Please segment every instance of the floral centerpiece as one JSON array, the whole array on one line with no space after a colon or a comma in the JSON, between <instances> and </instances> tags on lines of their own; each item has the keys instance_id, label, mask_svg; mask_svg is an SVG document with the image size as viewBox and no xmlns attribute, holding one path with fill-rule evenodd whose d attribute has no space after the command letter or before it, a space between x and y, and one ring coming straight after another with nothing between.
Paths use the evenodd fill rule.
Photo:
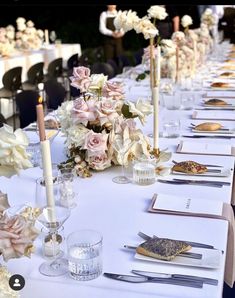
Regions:
<instances>
[{"instance_id":1,"label":"floral centerpiece","mask_svg":"<svg viewBox=\"0 0 235 298\"><path fill-rule=\"evenodd\" d=\"M39 49L42 47L44 40L44 34L43 30L39 29L36 29L34 23L30 20L26 22L26 19L20 17L16 19L17 26L16 39L15 46L17 49L22 50L28 50Z\"/></svg>"},{"instance_id":2,"label":"floral centerpiece","mask_svg":"<svg viewBox=\"0 0 235 298\"><path fill-rule=\"evenodd\" d=\"M8 202L7 195L0 192L0 256L2 255L4 261L8 261L9 259L18 258L25 256L30 257L34 249L33 242L39 234L39 231L34 227L36 219L40 213L40 209L29 207L25 208L20 214L11 215L7 211L10 207ZM14 291L10 289L9 284L9 278L11 275L8 271L6 267L0 265L0 298L16 297L20 296Z\"/></svg>"},{"instance_id":3,"label":"floral centerpiece","mask_svg":"<svg viewBox=\"0 0 235 298\"><path fill-rule=\"evenodd\" d=\"M0 29L0 56L8 56L14 52L15 42L15 29L12 25L8 25L6 28L2 27Z\"/></svg>"},{"instance_id":4,"label":"floral centerpiece","mask_svg":"<svg viewBox=\"0 0 235 298\"><path fill-rule=\"evenodd\" d=\"M0 176L12 177L11 176L19 173L20 169L26 169L32 167L32 165L29 159L30 157L26 151L29 141L25 133L20 129L13 131L13 128L5 124L0 128Z\"/></svg>"},{"instance_id":5,"label":"floral centerpiece","mask_svg":"<svg viewBox=\"0 0 235 298\"><path fill-rule=\"evenodd\" d=\"M75 169L77 174L82 177L87 177L91 176L90 170L94 170L98 171L103 170L113 165L127 165L130 160L137 158L143 155L150 156L151 152L151 147L148 139L136 125L134 118L139 118L142 124L145 122L146 116L153 112L150 102L139 99L136 103L122 100L124 96L121 85L117 83L108 82L106 77L102 74L96 74L90 75L90 69L81 66L74 69L71 79L71 84L79 89L84 94L73 101L64 102L58 110L58 115L61 125L61 129L66 137L66 145L68 149L68 160L62 163L61 167L71 167ZM121 142L124 146L131 141L131 145L123 158L120 152L116 150L117 144Z\"/></svg>"}]
</instances>

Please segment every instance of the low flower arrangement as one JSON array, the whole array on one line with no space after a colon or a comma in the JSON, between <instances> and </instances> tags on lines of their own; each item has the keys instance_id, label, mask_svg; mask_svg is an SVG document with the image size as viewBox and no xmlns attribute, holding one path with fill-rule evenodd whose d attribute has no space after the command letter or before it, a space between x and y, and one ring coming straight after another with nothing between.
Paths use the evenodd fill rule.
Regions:
<instances>
[{"instance_id":1,"label":"low flower arrangement","mask_svg":"<svg viewBox=\"0 0 235 298\"><path fill-rule=\"evenodd\" d=\"M61 125L61 129L66 137L66 145L68 149L68 160L61 164L61 167L71 167L75 169L77 174L82 177L87 177L91 176L90 170L101 171L113 165L127 165L130 160L137 158L143 155L150 156L151 152L151 147L148 139L136 125L134 118L138 118L143 125L146 120L146 116L152 113L152 107L150 102L140 99L135 103L123 100L124 94L120 84L108 82L106 77L101 74L90 75L90 69L81 66L74 69L71 79L72 85L80 89L83 95L73 101L64 102L58 110L58 115ZM123 157L121 153L117 148L122 148L128 145L128 149ZM96 92L90 93L91 90L96 90Z\"/></svg>"}]
</instances>

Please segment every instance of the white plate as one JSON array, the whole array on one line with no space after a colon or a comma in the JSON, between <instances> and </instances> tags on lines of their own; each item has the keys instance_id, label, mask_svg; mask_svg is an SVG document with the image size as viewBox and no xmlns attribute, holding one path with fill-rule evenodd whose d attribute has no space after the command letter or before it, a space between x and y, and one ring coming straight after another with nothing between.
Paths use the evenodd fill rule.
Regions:
<instances>
[{"instance_id":1,"label":"white plate","mask_svg":"<svg viewBox=\"0 0 235 298\"><path fill-rule=\"evenodd\" d=\"M157 263L155 264L162 263L172 265L179 265L184 266L197 267L215 269L220 268L221 259L222 253L220 250L212 249L199 248L193 247L190 251L190 252L203 254L202 255L202 259L194 259L185 257L177 256L171 261L166 261L146 256L136 253L134 257L139 260Z\"/></svg>"},{"instance_id":2,"label":"white plate","mask_svg":"<svg viewBox=\"0 0 235 298\"><path fill-rule=\"evenodd\" d=\"M200 131L193 129L190 130L196 135L204 135L206 134L215 136L213 135L219 135L223 134L221 135L231 136L235 134L235 130L224 130L208 131Z\"/></svg>"},{"instance_id":3,"label":"white plate","mask_svg":"<svg viewBox=\"0 0 235 298\"><path fill-rule=\"evenodd\" d=\"M218 106L213 106L204 104L202 104L203 108L200 109L209 110L235 110L235 105Z\"/></svg>"},{"instance_id":4,"label":"white plate","mask_svg":"<svg viewBox=\"0 0 235 298\"><path fill-rule=\"evenodd\" d=\"M172 171L171 174L174 175L191 176L197 176L214 177L229 177L231 174L231 170L229 169L221 169L221 172L219 173L207 172L199 174L189 174L181 172ZM208 166L208 169L212 169L212 168L209 168ZM215 169L214 167L213 170L214 169Z\"/></svg>"}]
</instances>

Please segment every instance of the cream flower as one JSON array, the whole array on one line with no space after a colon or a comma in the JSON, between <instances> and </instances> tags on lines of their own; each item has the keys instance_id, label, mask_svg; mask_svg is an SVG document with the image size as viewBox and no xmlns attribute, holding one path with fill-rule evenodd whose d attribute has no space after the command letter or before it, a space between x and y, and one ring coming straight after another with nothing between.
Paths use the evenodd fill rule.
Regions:
<instances>
[{"instance_id":1,"label":"cream flower","mask_svg":"<svg viewBox=\"0 0 235 298\"><path fill-rule=\"evenodd\" d=\"M91 155L86 158L86 160L89 164L90 168L100 171L105 169L111 166L111 159L108 158L107 154L103 153L100 154L92 155Z\"/></svg>"},{"instance_id":2,"label":"cream flower","mask_svg":"<svg viewBox=\"0 0 235 298\"><path fill-rule=\"evenodd\" d=\"M68 128L67 129L68 138L67 136L66 145L67 143L68 147L72 147L72 145L75 145L77 147L83 146L84 144L85 138L87 134L89 131L89 129L88 129L81 124L76 124L78 125L73 125Z\"/></svg>"},{"instance_id":3,"label":"cream flower","mask_svg":"<svg viewBox=\"0 0 235 298\"><path fill-rule=\"evenodd\" d=\"M125 32L132 30L137 22L139 21L139 17L138 17L136 12L131 10L127 11L119 11L117 15L114 20L114 25L117 30L123 29L124 33Z\"/></svg>"},{"instance_id":4,"label":"cream flower","mask_svg":"<svg viewBox=\"0 0 235 298\"><path fill-rule=\"evenodd\" d=\"M0 281L1 279L0 286L0 297L3 298L7 298L11 297L12 298L16 298L20 297L19 293L16 291L11 289L9 285L9 280L12 275L11 273L7 271L7 268L3 267L0 264Z\"/></svg>"},{"instance_id":5,"label":"cream flower","mask_svg":"<svg viewBox=\"0 0 235 298\"><path fill-rule=\"evenodd\" d=\"M103 74L92 74L90 78L91 80L89 87L89 91L90 90L98 88L96 89L102 89L108 78L108 76L106 76Z\"/></svg>"},{"instance_id":6,"label":"cream flower","mask_svg":"<svg viewBox=\"0 0 235 298\"><path fill-rule=\"evenodd\" d=\"M172 55L176 53L176 46L172 40L170 39L162 39L161 44L163 52L163 56L165 55L167 56Z\"/></svg>"},{"instance_id":7,"label":"cream flower","mask_svg":"<svg viewBox=\"0 0 235 298\"><path fill-rule=\"evenodd\" d=\"M141 19L140 19L138 23L136 23L134 28L137 33L141 33L143 34L145 39L155 38L154 37L159 34L159 32L157 28L153 25L149 19L146 16Z\"/></svg>"},{"instance_id":8,"label":"cream flower","mask_svg":"<svg viewBox=\"0 0 235 298\"><path fill-rule=\"evenodd\" d=\"M0 175L7 176L5 177L10 177L15 174L18 174L21 169L26 169L33 166L29 160L29 156L26 151L26 147L28 146L29 142L27 136L21 129L17 129L14 133L13 128L7 125L0 128Z\"/></svg>"},{"instance_id":9,"label":"cream flower","mask_svg":"<svg viewBox=\"0 0 235 298\"><path fill-rule=\"evenodd\" d=\"M163 20L167 17L168 13L167 15L165 8L161 6L155 5L153 6L151 6L147 11L150 18L155 18L159 20Z\"/></svg>"},{"instance_id":10,"label":"cream flower","mask_svg":"<svg viewBox=\"0 0 235 298\"><path fill-rule=\"evenodd\" d=\"M142 124L146 123L145 122L145 117L153 112L153 108L149 101L144 101L140 99L139 98L136 104L129 101L127 101L127 103L129 106L129 112L134 116L138 116Z\"/></svg>"},{"instance_id":11,"label":"cream flower","mask_svg":"<svg viewBox=\"0 0 235 298\"><path fill-rule=\"evenodd\" d=\"M181 25L185 28L186 28L193 24L193 22L192 18L188 15L184 15L181 20Z\"/></svg>"}]
</instances>

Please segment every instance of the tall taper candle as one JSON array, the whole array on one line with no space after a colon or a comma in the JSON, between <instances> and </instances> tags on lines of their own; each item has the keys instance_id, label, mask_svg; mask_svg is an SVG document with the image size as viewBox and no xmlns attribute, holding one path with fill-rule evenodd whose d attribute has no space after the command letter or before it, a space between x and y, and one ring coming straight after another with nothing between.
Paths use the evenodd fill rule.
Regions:
<instances>
[{"instance_id":1,"label":"tall taper candle","mask_svg":"<svg viewBox=\"0 0 235 298\"><path fill-rule=\"evenodd\" d=\"M45 44L49 44L49 33L48 29L45 29L44 33L45 39Z\"/></svg>"},{"instance_id":2,"label":"tall taper candle","mask_svg":"<svg viewBox=\"0 0 235 298\"><path fill-rule=\"evenodd\" d=\"M159 44L157 47L157 85L159 85L161 77L161 47ZM155 85L154 87L156 87Z\"/></svg>"},{"instance_id":3,"label":"tall taper candle","mask_svg":"<svg viewBox=\"0 0 235 298\"><path fill-rule=\"evenodd\" d=\"M38 104L36 108L37 114L37 118L39 130L40 140L42 158L43 168L43 175L45 182L46 191L47 207L51 207L51 211L49 214L49 218L50 222L54 222L56 221L55 210L55 205L53 189L53 183L52 168L51 155L50 148L50 144L49 140L46 140L45 128L44 123L44 115L42 103Z\"/></svg>"},{"instance_id":4,"label":"tall taper candle","mask_svg":"<svg viewBox=\"0 0 235 298\"><path fill-rule=\"evenodd\" d=\"M158 151L159 149L159 121L158 117L159 109L159 86L157 86L152 88L153 105L154 111L153 110L154 124L154 129L153 133L154 139L154 143L153 148Z\"/></svg>"}]
</instances>

